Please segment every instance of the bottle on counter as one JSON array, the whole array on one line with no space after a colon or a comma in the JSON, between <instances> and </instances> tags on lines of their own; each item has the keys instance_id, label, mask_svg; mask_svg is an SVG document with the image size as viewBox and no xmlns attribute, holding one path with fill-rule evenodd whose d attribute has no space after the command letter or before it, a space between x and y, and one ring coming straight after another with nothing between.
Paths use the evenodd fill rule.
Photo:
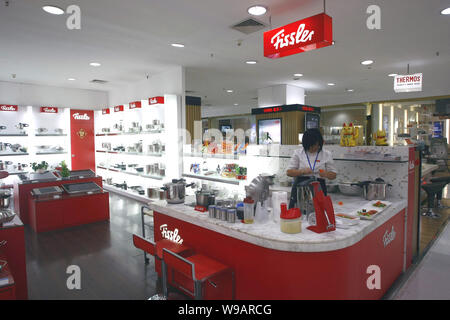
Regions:
<instances>
[{"instance_id":1,"label":"bottle on counter","mask_svg":"<svg viewBox=\"0 0 450 320\"><path fill-rule=\"evenodd\" d=\"M254 221L254 200L249 197L248 197L244 199L244 223L248 224L252 224Z\"/></svg>"},{"instance_id":2,"label":"bottle on counter","mask_svg":"<svg viewBox=\"0 0 450 320\"><path fill-rule=\"evenodd\" d=\"M301 219L301 213L299 208L293 208L289 210L287 210L287 204L282 202L281 206L280 227L281 232L291 234L301 233L302 228Z\"/></svg>"}]
</instances>

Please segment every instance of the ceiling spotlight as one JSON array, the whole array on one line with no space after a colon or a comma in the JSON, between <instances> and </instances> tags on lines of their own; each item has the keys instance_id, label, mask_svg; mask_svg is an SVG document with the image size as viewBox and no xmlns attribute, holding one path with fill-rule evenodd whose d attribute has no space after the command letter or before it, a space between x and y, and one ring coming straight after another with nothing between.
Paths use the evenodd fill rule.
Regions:
<instances>
[{"instance_id":1,"label":"ceiling spotlight","mask_svg":"<svg viewBox=\"0 0 450 320\"><path fill-rule=\"evenodd\" d=\"M227 89L229 90L226 90L227 93L233 93L233 90Z\"/></svg>"},{"instance_id":2,"label":"ceiling spotlight","mask_svg":"<svg viewBox=\"0 0 450 320\"><path fill-rule=\"evenodd\" d=\"M185 47L183 44L174 43L172 44L171 45L171 46L176 47L182 48Z\"/></svg>"},{"instance_id":3,"label":"ceiling spotlight","mask_svg":"<svg viewBox=\"0 0 450 320\"><path fill-rule=\"evenodd\" d=\"M447 8L441 11L441 14L444 15L450 15L450 7L448 8Z\"/></svg>"},{"instance_id":4,"label":"ceiling spotlight","mask_svg":"<svg viewBox=\"0 0 450 320\"><path fill-rule=\"evenodd\" d=\"M237 103L235 103L234 106L239 106L239 104Z\"/></svg>"},{"instance_id":5,"label":"ceiling spotlight","mask_svg":"<svg viewBox=\"0 0 450 320\"><path fill-rule=\"evenodd\" d=\"M335 83L329 83L326 85L331 86L335 86Z\"/></svg>"},{"instance_id":6,"label":"ceiling spotlight","mask_svg":"<svg viewBox=\"0 0 450 320\"><path fill-rule=\"evenodd\" d=\"M97 62L93 62L89 64L91 65L89 66L97 67L101 66L101 64Z\"/></svg>"},{"instance_id":7,"label":"ceiling spotlight","mask_svg":"<svg viewBox=\"0 0 450 320\"><path fill-rule=\"evenodd\" d=\"M364 65L370 65L374 63L374 61L372 60L364 60L366 61L362 61L361 64Z\"/></svg>"},{"instance_id":8,"label":"ceiling spotlight","mask_svg":"<svg viewBox=\"0 0 450 320\"><path fill-rule=\"evenodd\" d=\"M249 14L257 16L265 14L267 12L267 8L264 6L260 5L256 5L248 8L248 10L247 10Z\"/></svg>"},{"instance_id":9,"label":"ceiling spotlight","mask_svg":"<svg viewBox=\"0 0 450 320\"><path fill-rule=\"evenodd\" d=\"M301 77L304 75L300 73L296 73L295 75L294 73L294 77Z\"/></svg>"},{"instance_id":10,"label":"ceiling spotlight","mask_svg":"<svg viewBox=\"0 0 450 320\"><path fill-rule=\"evenodd\" d=\"M354 89L346 89L347 92L354 92Z\"/></svg>"},{"instance_id":11,"label":"ceiling spotlight","mask_svg":"<svg viewBox=\"0 0 450 320\"><path fill-rule=\"evenodd\" d=\"M54 6L43 6L42 9L48 13L56 15L61 15L65 13L64 10L58 7Z\"/></svg>"},{"instance_id":12,"label":"ceiling spotlight","mask_svg":"<svg viewBox=\"0 0 450 320\"><path fill-rule=\"evenodd\" d=\"M66 80L71 81L75 81L77 79L73 78L69 78Z\"/></svg>"},{"instance_id":13,"label":"ceiling spotlight","mask_svg":"<svg viewBox=\"0 0 450 320\"><path fill-rule=\"evenodd\" d=\"M246 61L246 64L255 64L258 62L255 60L250 60Z\"/></svg>"},{"instance_id":14,"label":"ceiling spotlight","mask_svg":"<svg viewBox=\"0 0 450 320\"><path fill-rule=\"evenodd\" d=\"M387 75L390 77L394 77L398 75L399 74L394 73Z\"/></svg>"}]
</instances>

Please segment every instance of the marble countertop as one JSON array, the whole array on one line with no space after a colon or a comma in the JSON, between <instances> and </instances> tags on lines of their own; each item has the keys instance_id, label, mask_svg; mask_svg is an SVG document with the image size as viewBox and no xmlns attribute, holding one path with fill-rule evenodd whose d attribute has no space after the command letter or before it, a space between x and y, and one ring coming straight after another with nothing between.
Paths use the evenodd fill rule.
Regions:
<instances>
[{"instance_id":1,"label":"marble countertop","mask_svg":"<svg viewBox=\"0 0 450 320\"><path fill-rule=\"evenodd\" d=\"M360 220L358 224L345 229L337 229L329 233L318 234L307 229L309 225L306 221L302 221L302 232L298 234L286 234L280 231L280 225L271 220L263 224L245 224L239 221L232 223L210 218L208 212L203 213L196 211L191 207L184 204L169 204L163 200L152 201L148 204L151 209L165 215L244 241L266 248L283 251L298 252L322 252L338 250L354 245L362 239L394 216L406 207L406 199L387 199L391 204L376 216L372 221ZM335 213L351 213L363 208L370 209L368 201L360 197L352 197L339 194L331 194ZM185 203L195 202L195 198L187 197ZM340 201L344 205L337 205Z\"/></svg>"}]
</instances>

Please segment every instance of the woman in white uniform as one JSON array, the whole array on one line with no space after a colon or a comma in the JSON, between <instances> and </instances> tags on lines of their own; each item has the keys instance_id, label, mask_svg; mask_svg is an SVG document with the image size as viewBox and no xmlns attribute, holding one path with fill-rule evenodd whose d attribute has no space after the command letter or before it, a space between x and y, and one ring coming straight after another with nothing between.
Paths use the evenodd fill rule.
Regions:
<instances>
[{"instance_id":1,"label":"woman in white uniform","mask_svg":"<svg viewBox=\"0 0 450 320\"><path fill-rule=\"evenodd\" d=\"M322 149L324 141L319 129L309 129L304 133L302 141L302 147L294 152L289 164L286 174L291 177L310 176L314 176L317 178L332 180L336 179L337 171L333 161L331 152Z\"/></svg>"}]
</instances>

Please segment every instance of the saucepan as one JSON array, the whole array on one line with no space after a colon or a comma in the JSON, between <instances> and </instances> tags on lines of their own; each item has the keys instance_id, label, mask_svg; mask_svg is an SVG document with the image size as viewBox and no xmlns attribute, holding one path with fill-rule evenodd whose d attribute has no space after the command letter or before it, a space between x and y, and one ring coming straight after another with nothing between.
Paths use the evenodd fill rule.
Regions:
<instances>
[{"instance_id":1,"label":"saucepan","mask_svg":"<svg viewBox=\"0 0 450 320\"><path fill-rule=\"evenodd\" d=\"M9 192L5 191L0 191L0 209L5 209L9 208L10 204L10 202L11 194Z\"/></svg>"},{"instance_id":2,"label":"saucepan","mask_svg":"<svg viewBox=\"0 0 450 320\"><path fill-rule=\"evenodd\" d=\"M339 192L345 195L352 196L359 196L362 194L362 190L360 186L357 184L353 182L340 182L338 185Z\"/></svg>"},{"instance_id":3,"label":"saucepan","mask_svg":"<svg viewBox=\"0 0 450 320\"><path fill-rule=\"evenodd\" d=\"M392 185L387 183L382 179L378 178L374 180L376 181L363 181L358 183L354 183L351 185L361 187L363 192L363 197L367 200L386 200L387 190L388 187L392 187Z\"/></svg>"}]
</instances>

